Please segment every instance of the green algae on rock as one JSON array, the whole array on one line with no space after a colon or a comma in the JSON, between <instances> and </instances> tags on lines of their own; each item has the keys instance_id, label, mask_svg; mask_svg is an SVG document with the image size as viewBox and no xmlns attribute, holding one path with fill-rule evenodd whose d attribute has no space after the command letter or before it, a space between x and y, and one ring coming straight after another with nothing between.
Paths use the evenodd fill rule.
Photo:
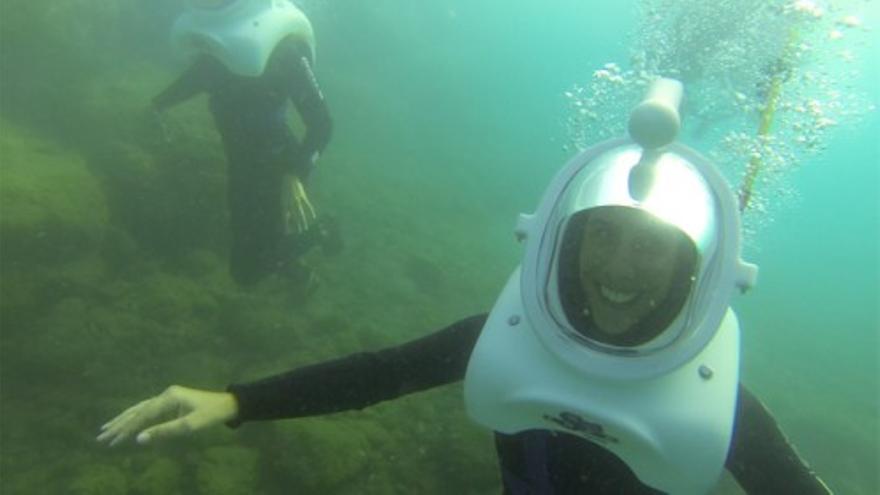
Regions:
<instances>
[{"instance_id":1,"label":"green algae on rock","mask_svg":"<svg viewBox=\"0 0 880 495\"><path fill-rule=\"evenodd\" d=\"M202 452L196 462L198 491L201 495L224 495L259 494L259 474L258 469L259 455L257 451L248 448L229 446L210 447Z\"/></svg>"},{"instance_id":2,"label":"green algae on rock","mask_svg":"<svg viewBox=\"0 0 880 495\"><path fill-rule=\"evenodd\" d=\"M4 121L0 121L0 249L0 270L4 275L0 281L2 307L21 307L32 303L48 285L62 286L58 281L69 270L74 271L70 278L80 283L101 278L103 269L99 256L108 227L109 213L100 182L91 174L84 161L79 155L60 148Z\"/></svg>"},{"instance_id":3,"label":"green algae on rock","mask_svg":"<svg viewBox=\"0 0 880 495\"><path fill-rule=\"evenodd\" d=\"M106 464L84 464L78 471L69 488L72 495L116 495L128 493L128 483L124 472L119 468L115 466Z\"/></svg>"}]
</instances>

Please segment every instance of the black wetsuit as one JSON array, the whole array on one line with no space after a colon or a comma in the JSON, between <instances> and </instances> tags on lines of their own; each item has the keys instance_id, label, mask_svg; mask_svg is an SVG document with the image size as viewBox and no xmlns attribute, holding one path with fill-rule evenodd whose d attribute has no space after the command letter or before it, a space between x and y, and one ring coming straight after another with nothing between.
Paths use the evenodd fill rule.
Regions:
<instances>
[{"instance_id":1,"label":"black wetsuit","mask_svg":"<svg viewBox=\"0 0 880 495\"><path fill-rule=\"evenodd\" d=\"M421 339L381 351L355 354L344 358L302 368L252 383L232 385L228 389L238 398L239 414L232 426L248 421L301 417L363 408L382 401L462 380L472 351L486 319L485 314L465 319ZM602 447L572 435L541 430L536 430L513 435L495 434L495 441L506 494L654 494L661 493L641 483L626 464ZM752 394L740 385L733 438L725 466L749 494L828 494L823 485L797 455L768 412Z\"/></svg>"},{"instance_id":2,"label":"black wetsuit","mask_svg":"<svg viewBox=\"0 0 880 495\"><path fill-rule=\"evenodd\" d=\"M263 74L258 77L247 77L234 74L214 57L203 55L173 83L152 101L156 109L163 110L205 91L210 97L210 107L218 130L221 135L228 163L228 198L231 222L232 242L230 254L230 272L240 284L250 284L285 265L312 244L314 235L295 239L285 236L281 195L283 174L292 172L304 181L310 173L314 156L325 148L330 138L332 126L328 110L312 71L308 47L288 37L276 47ZM288 99L293 102L306 127L306 133L301 142L294 136L287 122Z\"/></svg>"}]
</instances>

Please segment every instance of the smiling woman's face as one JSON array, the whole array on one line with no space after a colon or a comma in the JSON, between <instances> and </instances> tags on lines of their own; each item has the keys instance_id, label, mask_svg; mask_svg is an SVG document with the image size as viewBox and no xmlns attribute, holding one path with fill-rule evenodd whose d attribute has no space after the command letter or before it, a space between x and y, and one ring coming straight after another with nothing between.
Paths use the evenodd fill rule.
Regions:
<instances>
[{"instance_id":1,"label":"smiling woman's face","mask_svg":"<svg viewBox=\"0 0 880 495\"><path fill-rule=\"evenodd\" d=\"M610 335L620 335L632 329L643 319L665 301L672 285L676 269L677 249L682 237L678 230L635 208L598 208L589 216L582 234L579 256L579 279L589 314L600 332Z\"/></svg>"}]
</instances>

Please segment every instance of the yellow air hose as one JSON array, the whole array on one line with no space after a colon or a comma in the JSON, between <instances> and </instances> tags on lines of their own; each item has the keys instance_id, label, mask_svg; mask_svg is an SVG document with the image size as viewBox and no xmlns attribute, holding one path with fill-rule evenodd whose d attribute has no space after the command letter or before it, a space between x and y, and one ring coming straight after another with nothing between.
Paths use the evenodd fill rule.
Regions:
<instances>
[{"instance_id":1,"label":"yellow air hose","mask_svg":"<svg viewBox=\"0 0 880 495\"><path fill-rule=\"evenodd\" d=\"M783 84L788 78L786 70L782 69L773 72L760 117L759 125L756 134L759 142L763 142L769 134L773 120L779 101ZM763 166L763 153L754 153L749 160L743 180L739 190L739 208L741 212L745 211L751 198L754 184ZM792 30L780 61L785 65L790 60L797 41L796 31Z\"/></svg>"}]
</instances>

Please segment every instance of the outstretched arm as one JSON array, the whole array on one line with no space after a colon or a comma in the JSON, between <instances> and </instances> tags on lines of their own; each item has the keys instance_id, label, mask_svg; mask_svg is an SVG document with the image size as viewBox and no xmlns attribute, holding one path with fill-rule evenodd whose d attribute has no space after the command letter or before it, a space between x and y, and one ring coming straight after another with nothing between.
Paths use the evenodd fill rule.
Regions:
<instances>
[{"instance_id":1,"label":"outstretched arm","mask_svg":"<svg viewBox=\"0 0 880 495\"><path fill-rule=\"evenodd\" d=\"M727 469L734 475L740 485L747 493L754 494L789 493L803 495L826 495L831 493L830 489L809 467L801 458L780 429L776 422L764 405L750 392L740 384L733 436L726 464Z\"/></svg>"},{"instance_id":2,"label":"outstretched arm","mask_svg":"<svg viewBox=\"0 0 880 495\"><path fill-rule=\"evenodd\" d=\"M298 369L249 384L231 385L226 392L212 392L172 386L161 394L136 404L102 426L97 440L114 445L134 436L139 443L147 443L157 438L180 436L223 423L235 426L245 421L300 417L361 408L410 393L458 381L464 377L469 358L487 316L480 315L462 320L426 337L395 347L375 352L363 353ZM162 422L163 418L174 415L178 417Z\"/></svg>"},{"instance_id":3,"label":"outstretched arm","mask_svg":"<svg viewBox=\"0 0 880 495\"><path fill-rule=\"evenodd\" d=\"M465 319L420 339L395 347L375 352L359 353L344 358L302 368L248 384L230 386L228 390L236 397L239 409L233 425L248 421L309 416L362 408L387 400L461 380L464 376L469 358L486 318L486 314Z\"/></svg>"},{"instance_id":4,"label":"outstretched arm","mask_svg":"<svg viewBox=\"0 0 880 495\"><path fill-rule=\"evenodd\" d=\"M152 105L156 111L162 111L185 101L206 90L211 78L212 69L212 65L218 63L213 61L206 56L201 56L192 65L163 91L152 99Z\"/></svg>"}]
</instances>

